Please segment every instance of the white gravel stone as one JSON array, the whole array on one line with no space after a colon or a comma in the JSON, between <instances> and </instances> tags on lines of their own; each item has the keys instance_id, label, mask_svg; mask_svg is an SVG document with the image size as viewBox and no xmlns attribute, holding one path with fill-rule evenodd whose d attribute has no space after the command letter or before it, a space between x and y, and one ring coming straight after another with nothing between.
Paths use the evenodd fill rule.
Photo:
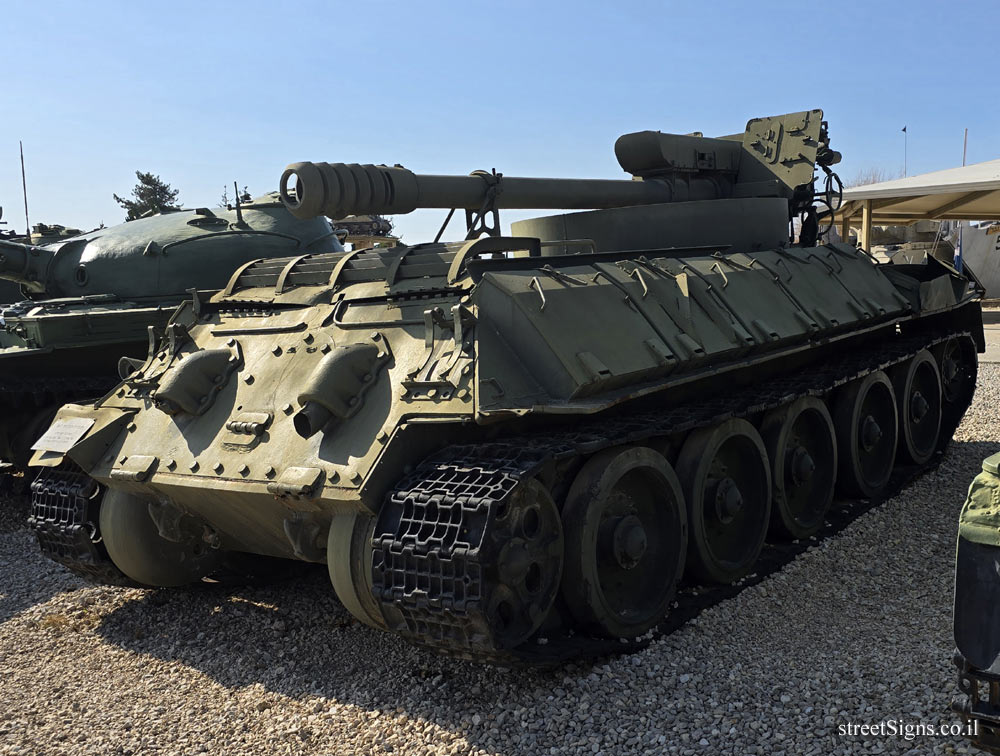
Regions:
<instances>
[{"instance_id":1,"label":"white gravel stone","mask_svg":"<svg viewBox=\"0 0 1000 756\"><path fill-rule=\"evenodd\" d=\"M542 672L514 671L447 661L356 623L334 599L323 570L286 584L237 590L208 586L163 593L90 586L40 556L31 534L4 517L0 540L0 754L11 754L476 754L745 754L968 753L962 739L840 736L838 726L886 721L938 724L954 722L947 709L955 688L951 615L954 545L959 508L983 457L1000 450L1000 366L983 364L977 398L939 468L914 482L898 496L856 520L837 537L818 543L760 585L714 607L636 655Z\"/></svg>"}]
</instances>

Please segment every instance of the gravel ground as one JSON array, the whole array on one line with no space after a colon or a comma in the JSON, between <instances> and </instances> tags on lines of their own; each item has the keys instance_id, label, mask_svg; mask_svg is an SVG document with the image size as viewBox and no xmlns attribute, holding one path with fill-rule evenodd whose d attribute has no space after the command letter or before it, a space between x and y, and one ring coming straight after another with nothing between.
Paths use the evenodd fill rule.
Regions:
<instances>
[{"instance_id":1,"label":"gravel ground","mask_svg":"<svg viewBox=\"0 0 1000 756\"><path fill-rule=\"evenodd\" d=\"M953 722L947 710L955 685L951 633L951 590L956 519L967 488L985 456L1000 449L1000 365L983 365L977 399L940 467L758 585L702 613L698 618L636 655L542 673L496 669L443 660L358 624L337 604L321 569L291 584L234 590L215 587L161 593L89 586L38 555L32 536L21 528L0 529L0 754L560 754L704 753L717 754L961 753L969 750L958 737L851 737L838 734L839 725L899 721L909 724Z\"/></svg>"}]
</instances>

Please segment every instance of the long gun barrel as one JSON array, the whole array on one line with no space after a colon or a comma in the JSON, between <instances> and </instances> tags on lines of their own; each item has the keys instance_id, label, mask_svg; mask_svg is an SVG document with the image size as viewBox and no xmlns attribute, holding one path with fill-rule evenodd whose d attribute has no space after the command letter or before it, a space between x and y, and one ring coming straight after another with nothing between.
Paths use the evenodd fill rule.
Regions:
<instances>
[{"instance_id":1,"label":"long gun barrel","mask_svg":"<svg viewBox=\"0 0 1000 756\"><path fill-rule=\"evenodd\" d=\"M336 219L351 215L387 215L408 213L418 208L597 210L650 204L745 197L782 197L790 200L810 189L816 163L827 166L838 161L840 155L830 149L821 111L817 110L749 120L744 134L709 139L698 134L679 135L648 131L626 134L618 139L614 149L621 167L639 180L520 178L478 172L468 176L418 175L400 166L299 162L287 167L280 180L280 198L291 213L302 219L325 215Z\"/></svg>"},{"instance_id":2,"label":"long gun barrel","mask_svg":"<svg viewBox=\"0 0 1000 756\"><path fill-rule=\"evenodd\" d=\"M54 252L46 249L22 244L5 240L0 240L0 279L5 279L17 282L32 289L43 290L46 270Z\"/></svg>"},{"instance_id":3,"label":"long gun barrel","mask_svg":"<svg viewBox=\"0 0 1000 756\"><path fill-rule=\"evenodd\" d=\"M292 214L301 219L324 215L337 219L348 215L395 214L409 213L418 208L461 208L477 210L484 206L491 192L495 192L495 208L500 209L599 209L666 202L673 200L674 192L668 184L657 181L502 177L502 183L493 174L477 173L469 176L419 175L399 166L299 162L289 166L282 176L280 184L281 199Z\"/></svg>"}]
</instances>

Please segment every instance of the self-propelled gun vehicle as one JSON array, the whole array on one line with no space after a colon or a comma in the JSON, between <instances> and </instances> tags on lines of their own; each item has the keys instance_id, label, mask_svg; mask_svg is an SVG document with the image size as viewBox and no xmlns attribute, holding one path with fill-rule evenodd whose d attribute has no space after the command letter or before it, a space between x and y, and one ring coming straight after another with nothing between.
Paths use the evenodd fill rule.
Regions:
<instances>
[{"instance_id":1,"label":"self-propelled gun vehicle","mask_svg":"<svg viewBox=\"0 0 1000 756\"><path fill-rule=\"evenodd\" d=\"M281 179L281 198L296 217L399 214L426 207L465 211L465 239L250 262L236 270L217 296L191 298L176 311L140 366L97 403L64 406L37 446L32 520L45 554L82 573L101 563L145 586L175 586L199 580L230 554L250 553L326 564L338 598L360 621L454 656L498 663L551 662L644 636L667 615L679 580L729 584L751 572L766 539L805 538L820 529L836 488L850 497L879 497L897 464L923 465L949 440L972 395L983 337L978 290L973 281L933 258L920 265L877 264L863 249L819 241L836 200L832 167L838 160L820 110L750 120L742 134L716 138L645 131L619 137L614 152L630 180L521 178L483 171L467 176L417 175L400 166L314 163L291 164ZM511 235L501 234L498 211L508 208L572 211L513 223Z\"/></svg>"}]
</instances>

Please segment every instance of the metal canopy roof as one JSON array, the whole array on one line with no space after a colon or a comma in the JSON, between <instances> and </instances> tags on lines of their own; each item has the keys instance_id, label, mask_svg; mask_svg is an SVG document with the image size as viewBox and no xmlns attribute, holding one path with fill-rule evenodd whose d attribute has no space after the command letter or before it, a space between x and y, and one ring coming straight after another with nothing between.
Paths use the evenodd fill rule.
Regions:
<instances>
[{"instance_id":1,"label":"metal canopy roof","mask_svg":"<svg viewBox=\"0 0 1000 756\"><path fill-rule=\"evenodd\" d=\"M956 219L963 220L987 220L1000 219L1000 159L889 181L845 189L843 206L837 212L838 218L860 215L865 203L870 201L874 222L882 224L893 223L906 223L918 220Z\"/></svg>"},{"instance_id":2,"label":"metal canopy roof","mask_svg":"<svg viewBox=\"0 0 1000 756\"><path fill-rule=\"evenodd\" d=\"M902 225L924 220L1000 220L1000 159L874 184L844 190L843 203L836 213L836 218L841 230L841 238L846 239L849 225L860 226L862 246L866 248L871 225Z\"/></svg>"}]
</instances>

